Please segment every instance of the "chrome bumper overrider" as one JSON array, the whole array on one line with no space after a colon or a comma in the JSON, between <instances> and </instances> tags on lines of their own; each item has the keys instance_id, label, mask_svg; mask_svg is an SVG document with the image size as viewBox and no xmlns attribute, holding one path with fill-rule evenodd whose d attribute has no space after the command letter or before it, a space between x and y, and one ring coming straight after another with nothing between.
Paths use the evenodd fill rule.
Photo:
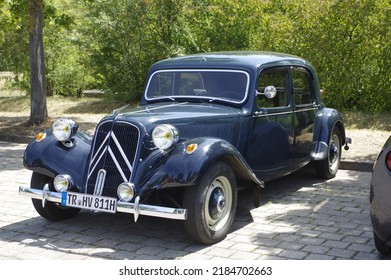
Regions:
<instances>
[{"instance_id":1,"label":"chrome bumper overrider","mask_svg":"<svg viewBox=\"0 0 391 280\"><path fill-rule=\"evenodd\" d=\"M134 214L134 220L137 221L139 215L151 216L155 217L172 219L181 220L187 220L187 209L165 207L152 205L143 204L139 204L139 197L136 197L135 202L133 203L118 201L117 206L116 212L118 212ZM35 189L27 187L19 186L19 194L28 197L35 199L42 200L43 208L48 200L49 201L57 203L61 203L62 193L49 191L49 188L46 184L43 189L44 190Z\"/></svg>"}]
</instances>

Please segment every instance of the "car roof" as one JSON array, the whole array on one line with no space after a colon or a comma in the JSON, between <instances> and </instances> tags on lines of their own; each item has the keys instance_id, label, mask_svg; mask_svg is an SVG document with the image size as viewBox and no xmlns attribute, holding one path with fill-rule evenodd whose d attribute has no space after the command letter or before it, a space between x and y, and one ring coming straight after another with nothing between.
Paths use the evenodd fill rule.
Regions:
<instances>
[{"instance_id":1,"label":"car roof","mask_svg":"<svg viewBox=\"0 0 391 280\"><path fill-rule=\"evenodd\" d=\"M279 65L286 65L309 66L308 62L299 57L287 54L272 52L259 52L240 51L236 52L223 52L205 53L182 56L167 59L157 62L151 67L151 71L154 71L158 69L189 68L232 68L245 69L255 71L264 65L274 64Z\"/></svg>"}]
</instances>

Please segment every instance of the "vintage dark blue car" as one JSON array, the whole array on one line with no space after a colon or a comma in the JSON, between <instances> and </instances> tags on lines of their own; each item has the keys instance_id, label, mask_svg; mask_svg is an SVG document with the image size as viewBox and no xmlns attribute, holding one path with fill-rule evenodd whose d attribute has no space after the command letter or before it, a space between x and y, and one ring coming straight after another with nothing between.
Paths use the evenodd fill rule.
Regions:
<instances>
[{"instance_id":1,"label":"vintage dark blue car","mask_svg":"<svg viewBox=\"0 0 391 280\"><path fill-rule=\"evenodd\" d=\"M391 135L385 143L378 156L372 172L370 191L370 211L371 221L373 229L375 246L380 253L384 255L391 255L391 180Z\"/></svg>"},{"instance_id":2,"label":"vintage dark blue car","mask_svg":"<svg viewBox=\"0 0 391 280\"><path fill-rule=\"evenodd\" d=\"M321 178L331 178L335 176L339 167L342 146L348 143L342 118L336 110L325 107L320 98L319 82L313 67L303 59L285 54L257 52L236 52L190 55L156 62L150 69L139 108L125 107L117 110L100 121L93 137L79 131L76 123L68 118L55 121L52 128L39 134L27 147L24 158L24 166L33 171L30 187L20 187L20 193L32 198L33 205L41 216L50 220L60 220L73 217L82 209L97 211L132 213L136 222L140 215L183 220L189 236L200 243L215 243L225 238L233 221L237 205L238 188L254 188L254 204L259 204L259 193L265 182L288 174L312 162Z\"/></svg>"}]
</instances>

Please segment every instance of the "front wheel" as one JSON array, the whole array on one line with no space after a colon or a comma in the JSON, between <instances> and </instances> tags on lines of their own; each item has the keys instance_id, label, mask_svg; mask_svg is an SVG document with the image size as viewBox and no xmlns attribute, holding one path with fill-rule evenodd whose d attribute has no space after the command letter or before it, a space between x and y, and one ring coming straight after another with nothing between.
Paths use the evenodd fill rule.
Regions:
<instances>
[{"instance_id":1,"label":"front wheel","mask_svg":"<svg viewBox=\"0 0 391 280\"><path fill-rule=\"evenodd\" d=\"M61 204L47 201L44 208L42 205L42 201L37 199L32 199L33 206L40 215L44 218L48 220L54 221L58 221L68 219L73 217L79 213L80 209L76 208L72 208L61 206ZM33 172L31 180L31 188L38 189L42 190L46 184L49 184L50 191L54 189L53 184L53 180L52 178L39 173Z\"/></svg>"},{"instance_id":2,"label":"front wheel","mask_svg":"<svg viewBox=\"0 0 391 280\"><path fill-rule=\"evenodd\" d=\"M191 238L201 243L208 244L219 242L225 238L233 222L236 210L237 202L237 187L234 173L229 165L223 162L218 162L209 169L203 177L199 186L186 189L184 196L184 206L188 211L187 219L184 223L187 232Z\"/></svg>"},{"instance_id":3,"label":"front wheel","mask_svg":"<svg viewBox=\"0 0 391 280\"><path fill-rule=\"evenodd\" d=\"M316 162L316 169L317 173L320 178L329 179L334 178L339 168L341 158L341 154L342 138L339 129L335 127L330 137L328 145L328 149L327 158L323 160Z\"/></svg>"}]
</instances>

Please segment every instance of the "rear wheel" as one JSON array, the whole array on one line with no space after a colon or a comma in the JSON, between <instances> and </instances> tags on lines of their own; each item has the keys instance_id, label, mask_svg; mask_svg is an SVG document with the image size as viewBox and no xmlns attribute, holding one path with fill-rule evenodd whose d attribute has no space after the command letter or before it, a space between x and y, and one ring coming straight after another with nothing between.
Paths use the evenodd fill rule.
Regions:
<instances>
[{"instance_id":1,"label":"rear wheel","mask_svg":"<svg viewBox=\"0 0 391 280\"><path fill-rule=\"evenodd\" d=\"M80 209L76 208L72 208L61 206L61 204L47 201L44 208L42 205L42 200L32 199L33 206L40 215L44 218L53 221L58 221L68 219L73 217L79 213ZM42 190L47 183L51 191L55 190L54 189L53 184L53 180L52 178L39 173L33 172L31 180L31 188L36 189Z\"/></svg>"},{"instance_id":2,"label":"rear wheel","mask_svg":"<svg viewBox=\"0 0 391 280\"><path fill-rule=\"evenodd\" d=\"M187 219L184 223L186 229L190 237L199 242L209 244L219 242L225 238L233 222L236 210L237 202L237 189L235 176L230 166L223 162L218 162L209 169L203 177L199 186L186 189L184 197L184 206L188 211Z\"/></svg>"},{"instance_id":3,"label":"rear wheel","mask_svg":"<svg viewBox=\"0 0 391 280\"><path fill-rule=\"evenodd\" d=\"M328 151L327 156L324 160L316 161L316 168L318 176L325 179L330 179L335 177L339 168L341 157L341 153L342 137L339 128L335 127L330 137L328 145Z\"/></svg>"}]
</instances>

